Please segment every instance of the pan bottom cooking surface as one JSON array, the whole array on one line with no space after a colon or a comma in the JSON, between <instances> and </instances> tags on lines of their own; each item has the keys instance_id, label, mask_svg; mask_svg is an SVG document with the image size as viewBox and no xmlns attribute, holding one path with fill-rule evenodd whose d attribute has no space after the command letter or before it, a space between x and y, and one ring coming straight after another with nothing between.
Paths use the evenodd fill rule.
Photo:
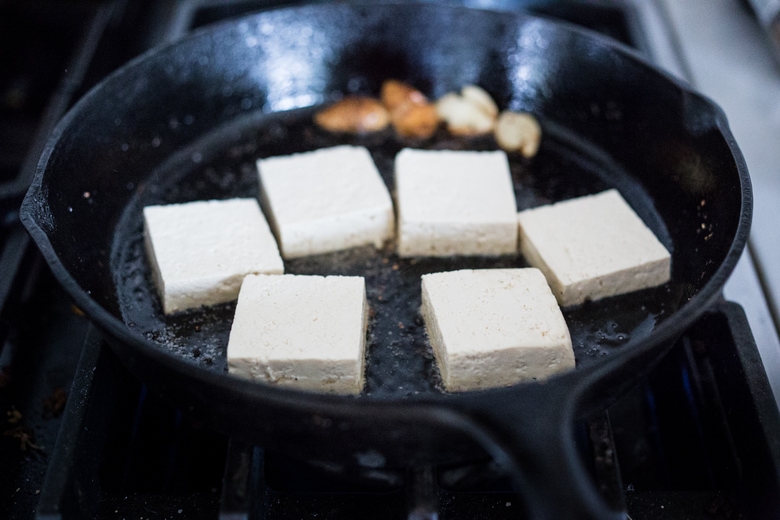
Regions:
<instances>
[{"instance_id":1,"label":"pan bottom cooking surface","mask_svg":"<svg viewBox=\"0 0 780 520\"><path fill-rule=\"evenodd\" d=\"M455 138L443 130L427 141L403 141L390 130L361 137L328 133L311 125L311 108L275 114L256 113L216 129L151 172L145 183L126 188L135 192L117 224L111 257L122 318L132 331L180 357L213 371L227 372L226 347L236 302L164 316L144 250L142 208L149 205L238 197L257 197L259 188L255 162L258 158L296 153L343 144L367 146L385 182L392 191L394 156L403 148L491 150L497 148L493 137ZM285 273L364 276L370 310L364 395L392 398L444 391L419 309L421 304L420 278L423 274L467 268L504 268L528 266L522 256L429 258L399 259L393 242L378 250L370 246L285 261ZM532 161L510 153L509 160L519 210L617 187L669 250L673 249L667 228L640 185L599 150L563 129L548 123L539 153ZM578 368L584 367L624 347L629 341L647 336L659 322L676 311L682 290L674 281L664 286L563 309L571 334Z\"/></svg>"}]
</instances>

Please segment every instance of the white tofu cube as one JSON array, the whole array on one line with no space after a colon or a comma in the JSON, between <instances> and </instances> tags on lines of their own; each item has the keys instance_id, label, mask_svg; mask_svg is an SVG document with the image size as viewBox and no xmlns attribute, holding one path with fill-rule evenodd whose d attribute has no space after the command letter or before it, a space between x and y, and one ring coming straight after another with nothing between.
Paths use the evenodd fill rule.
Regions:
<instances>
[{"instance_id":1,"label":"white tofu cube","mask_svg":"<svg viewBox=\"0 0 780 520\"><path fill-rule=\"evenodd\" d=\"M364 147L340 146L304 153L257 160L263 203L279 242L283 257L287 259L328 252L369 244L381 247L384 241L392 238L394 231L394 215L391 197L368 151Z\"/></svg>"},{"instance_id":2,"label":"white tofu cube","mask_svg":"<svg viewBox=\"0 0 780 520\"><path fill-rule=\"evenodd\" d=\"M530 264L541 269L560 304L568 306L660 285L670 280L671 257L666 249L616 190L609 190L596 195L587 196L520 212L518 216L521 252Z\"/></svg>"},{"instance_id":3,"label":"white tofu cube","mask_svg":"<svg viewBox=\"0 0 780 520\"><path fill-rule=\"evenodd\" d=\"M274 237L255 199L231 199L218 201L205 201L159 206L144 207L144 232L146 249L152 268L155 283L166 314L187 309L229 301L236 299L244 276L255 273L282 274L284 267Z\"/></svg>"},{"instance_id":4,"label":"white tofu cube","mask_svg":"<svg viewBox=\"0 0 780 520\"><path fill-rule=\"evenodd\" d=\"M395 162L395 182L398 218L398 252L400 256L496 255L517 253L516 202L507 158L503 151L484 152L440 150L436 151L404 149L397 156Z\"/></svg>"},{"instance_id":5,"label":"white tofu cube","mask_svg":"<svg viewBox=\"0 0 780 520\"><path fill-rule=\"evenodd\" d=\"M509 385L524 381L545 379L554 374L574 368L575 361L568 327L542 273L535 268L512 269L463 270L422 275L422 314L444 384L448 390L457 391Z\"/></svg>"},{"instance_id":6,"label":"white tofu cube","mask_svg":"<svg viewBox=\"0 0 780 520\"><path fill-rule=\"evenodd\" d=\"M367 319L367 308L364 279L360 277L330 276L299 276L295 275L269 276L247 276L241 289L227 349L228 371L239 376L268 383L315 391L344 394L358 394L363 388L363 368Z\"/></svg>"}]
</instances>

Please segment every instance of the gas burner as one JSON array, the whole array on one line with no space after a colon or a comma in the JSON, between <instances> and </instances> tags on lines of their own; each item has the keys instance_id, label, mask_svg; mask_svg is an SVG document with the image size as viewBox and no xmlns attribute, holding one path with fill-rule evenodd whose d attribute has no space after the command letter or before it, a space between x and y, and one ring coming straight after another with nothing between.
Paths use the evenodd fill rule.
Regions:
<instances>
[{"instance_id":1,"label":"gas burner","mask_svg":"<svg viewBox=\"0 0 780 520\"><path fill-rule=\"evenodd\" d=\"M67 518L147 516L152 510L162 517L181 512L188 518L262 518L270 520L294 517L375 518L517 518L523 511L523 503L500 468L491 459L465 466L419 467L372 473L360 479L343 476L333 467L252 446L209 430L150 392L126 371L97 333L91 330L84 345L72 389L80 399L70 400L36 508L40 517L58 513ZM780 420L766 378L762 377L760 359L740 307L723 301L696 323L643 382L604 411L576 423L578 449L602 495L615 510L626 510L632 518L707 518L770 518L780 512L780 458L774 433L780 429Z\"/></svg>"}]
</instances>

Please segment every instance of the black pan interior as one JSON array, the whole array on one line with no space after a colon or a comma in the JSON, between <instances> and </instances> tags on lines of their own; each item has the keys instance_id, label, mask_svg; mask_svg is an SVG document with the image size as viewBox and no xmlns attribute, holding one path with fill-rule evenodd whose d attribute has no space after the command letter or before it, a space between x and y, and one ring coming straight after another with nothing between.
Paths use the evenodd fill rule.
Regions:
<instances>
[{"instance_id":1,"label":"black pan interior","mask_svg":"<svg viewBox=\"0 0 780 520\"><path fill-rule=\"evenodd\" d=\"M154 53L120 71L82 101L58 129L41 162L41 171L24 211L48 238L47 253L64 267L72 293L101 321L123 320L127 328L111 324L113 335L144 338L177 361L204 366L204 370L224 371L224 342L230 323L231 305L164 320L152 293L140 241L140 207L146 204L257 194L253 159L349 142L367 146L390 186L392 157L402 146L482 149L494 147L492 140L454 141L442 133L426 142L400 142L387 132L359 138L329 135L312 128L307 109L349 93L377 94L383 79L395 77L412 83L434 98L472 82L486 88L503 108L532 111L541 119L545 133L541 153L531 162L511 158L520 209L616 186L673 253L673 283L667 286L566 311L580 370L628 349L703 290L730 253L742 218L742 180L724 118L717 108L610 43L548 21L522 16L423 5L358 7L338 4L269 12L216 28ZM523 265L521 258L398 261L391 248L376 253L368 248L287 263L288 272L366 274L373 312L367 394L383 398L440 392L440 388L419 317L419 275L454 268Z\"/></svg>"},{"instance_id":2,"label":"black pan interior","mask_svg":"<svg viewBox=\"0 0 780 520\"><path fill-rule=\"evenodd\" d=\"M143 246L142 208L149 205L234 197L258 197L256 158L293 153L342 144L368 146L388 187L392 190L394 157L401 148L408 146L437 149L496 150L496 142L491 136L471 138L453 137L443 129L426 142L399 139L390 128L376 135L356 136L329 133L312 124L311 109L271 115L253 114L212 132L165 163L137 186L115 230L112 260L122 318L133 331L176 355L211 370L226 372L225 353L235 302L164 317ZM369 246L336 253L317 255L285 262L286 273L365 276L371 317L367 347L366 396L397 397L444 391L420 313L420 278L422 274L466 268L527 267L522 256L400 259L395 253L394 241L379 250ZM652 200L637 182L601 152L552 125L547 131L539 155L531 161L509 153L512 174L519 210L617 187L621 190L669 250L673 242L661 218L655 211ZM672 282L661 287L566 309L565 316L571 332L578 365L582 367L621 349L632 337L643 338L679 305L680 285Z\"/></svg>"}]
</instances>

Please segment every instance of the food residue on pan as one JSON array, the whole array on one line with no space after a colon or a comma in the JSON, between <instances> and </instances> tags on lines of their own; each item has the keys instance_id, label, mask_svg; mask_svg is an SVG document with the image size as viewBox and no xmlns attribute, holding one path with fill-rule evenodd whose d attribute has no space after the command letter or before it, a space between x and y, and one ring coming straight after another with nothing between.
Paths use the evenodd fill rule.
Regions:
<instances>
[{"instance_id":1,"label":"food residue on pan","mask_svg":"<svg viewBox=\"0 0 780 520\"><path fill-rule=\"evenodd\" d=\"M58 387L53 390L51 394L43 400L43 413L44 417L51 418L59 416L63 411L67 402L68 394L66 390L60 387Z\"/></svg>"},{"instance_id":2,"label":"food residue on pan","mask_svg":"<svg viewBox=\"0 0 780 520\"><path fill-rule=\"evenodd\" d=\"M19 450L23 452L30 450L43 451L44 447L35 443L33 434L30 429L26 427L22 424L23 416L13 405L6 413L6 426L2 433L4 437L15 439L18 443Z\"/></svg>"}]
</instances>

